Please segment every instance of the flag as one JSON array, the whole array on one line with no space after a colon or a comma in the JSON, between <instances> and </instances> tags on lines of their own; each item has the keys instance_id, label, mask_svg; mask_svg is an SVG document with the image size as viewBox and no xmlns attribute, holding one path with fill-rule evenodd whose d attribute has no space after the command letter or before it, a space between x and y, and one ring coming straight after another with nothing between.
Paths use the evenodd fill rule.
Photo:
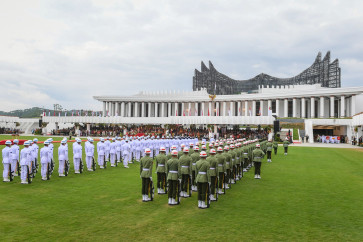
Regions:
<instances>
[{"instance_id":1,"label":"flag","mask_svg":"<svg viewBox=\"0 0 363 242\"><path fill-rule=\"evenodd\" d=\"M55 116L55 112L54 110L53 116Z\"/></svg>"},{"instance_id":2,"label":"flag","mask_svg":"<svg viewBox=\"0 0 363 242\"><path fill-rule=\"evenodd\" d=\"M268 114L268 116L272 116L272 111L271 107L269 107Z\"/></svg>"},{"instance_id":3,"label":"flag","mask_svg":"<svg viewBox=\"0 0 363 242\"><path fill-rule=\"evenodd\" d=\"M217 107L216 111L216 115L219 116L219 109Z\"/></svg>"},{"instance_id":4,"label":"flag","mask_svg":"<svg viewBox=\"0 0 363 242\"><path fill-rule=\"evenodd\" d=\"M261 112L261 106L259 109L259 115L260 117L262 113Z\"/></svg>"},{"instance_id":5,"label":"flag","mask_svg":"<svg viewBox=\"0 0 363 242\"><path fill-rule=\"evenodd\" d=\"M178 116L178 110L177 109L175 110L176 112L175 116Z\"/></svg>"},{"instance_id":6,"label":"flag","mask_svg":"<svg viewBox=\"0 0 363 242\"><path fill-rule=\"evenodd\" d=\"M201 111L201 116L204 116L203 107Z\"/></svg>"},{"instance_id":7,"label":"flag","mask_svg":"<svg viewBox=\"0 0 363 242\"><path fill-rule=\"evenodd\" d=\"M183 110L183 116L185 116L185 110Z\"/></svg>"},{"instance_id":8,"label":"flag","mask_svg":"<svg viewBox=\"0 0 363 242\"><path fill-rule=\"evenodd\" d=\"M46 116L46 113L43 109L43 116Z\"/></svg>"},{"instance_id":9,"label":"flag","mask_svg":"<svg viewBox=\"0 0 363 242\"><path fill-rule=\"evenodd\" d=\"M208 116L210 116L210 110L208 108Z\"/></svg>"},{"instance_id":10,"label":"flag","mask_svg":"<svg viewBox=\"0 0 363 242\"><path fill-rule=\"evenodd\" d=\"M48 116L51 116L50 111L48 112Z\"/></svg>"},{"instance_id":11,"label":"flag","mask_svg":"<svg viewBox=\"0 0 363 242\"><path fill-rule=\"evenodd\" d=\"M188 111L189 115L190 117L191 115L191 107Z\"/></svg>"},{"instance_id":12,"label":"flag","mask_svg":"<svg viewBox=\"0 0 363 242\"><path fill-rule=\"evenodd\" d=\"M251 106L250 108L249 106L249 116L252 116Z\"/></svg>"},{"instance_id":13,"label":"flag","mask_svg":"<svg viewBox=\"0 0 363 242\"><path fill-rule=\"evenodd\" d=\"M74 115L74 111L73 110L71 115L73 116Z\"/></svg>"},{"instance_id":14,"label":"flag","mask_svg":"<svg viewBox=\"0 0 363 242\"><path fill-rule=\"evenodd\" d=\"M196 108L195 111L195 116L198 116L198 113Z\"/></svg>"}]
</instances>

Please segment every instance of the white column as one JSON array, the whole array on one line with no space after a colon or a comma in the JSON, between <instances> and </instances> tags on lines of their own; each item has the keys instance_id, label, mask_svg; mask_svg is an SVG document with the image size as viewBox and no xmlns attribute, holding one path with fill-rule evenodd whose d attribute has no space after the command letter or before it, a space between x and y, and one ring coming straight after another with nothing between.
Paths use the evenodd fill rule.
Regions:
<instances>
[{"instance_id":1,"label":"white column","mask_svg":"<svg viewBox=\"0 0 363 242\"><path fill-rule=\"evenodd\" d=\"M106 103L107 102L103 101L103 114L102 112L104 118L106 115Z\"/></svg>"},{"instance_id":2,"label":"white column","mask_svg":"<svg viewBox=\"0 0 363 242\"><path fill-rule=\"evenodd\" d=\"M351 117L356 114L356 95L352 95L350 103L351 104L350 107L351 107L350 110L350 115Z\"/></svg>"},{"instance_id":3,"label":"white column","mask_svg":"<svg viewBox=\"0 0 363 242\"><path fill-rule=\"evenodd\" d=\"M311 118L315 118L315 98L313 97L311 97Z\"/></svg>"},{"instance_id":4,"label":"white column","mask_svg":"<svg viewBox=\"0 0 363 242\"><path fill-rule=\"evenodd\" d=\"M276 116L279 117L280 115L280 100L278 99L276 99Z\"/></svg>"},{"instance_id":5,"label":"white column","mask_svg":"<svg viewBox=\"0 0 363 242\"><path fill-rule=\"evenodd\" d=\"M267 116L269 116L269 113L272 113L272 100L268 100L268 104L267 108L268 112L267 110Z\"/></svg>"},{"instance_id":6,"label":"white column","mask_svg":"<svg viewBox=\"0 0 363 242\"><path fill-rule=\"evenodd\" d=\"M155 103L154 113L154 117L158 117L158 103Z\"/></svg>"},{"instance_id":7,"label":"white column","mask_svg":"<svg viewBox=\"0 0 363 242\"><path fill-rule=\"evenodd\" d=\"M284 117L288 117L288 99L284 99Z\"/></svg>"},{"instance_id":8,"label":"white column","mask_svg":"<svg viewBox=\"0 0 363 242\"><path fill-rule=\"evenodd\" d=\"M254 99L252 102L252 108L251 113L252 111L252 116L256 116L256 102Z\"/></svg>"},{"instance_id":9,"label":"white column","mask_svg":"<svg viewBox=\"0 0 363 242\"><path fill-rule=\"evenodd\" d=\"M345 116L345 96L341 96L341 117L344 118Z\"/></svg>"},{"instance_id":10,"label":"white column","mask_svg":"<svg viewBox=\"0 0 363 242\"><path fill-rule=\"evenodd\" d=\"M293 117L295 117L296 119L297 115L297 111L296 102L296 98L293 98Z\"/></svg>"},{"instance_id":11,"label":"white column","mask_svg":"<svg viewBox=\"0 0 363 242\"><path fill-rule=\"evenodd\" d=\"M248 101L246 100L244 101L245 107L245 115L247 118L248 114Z\"/></svg>"},{"instance_id":12,"label":"white column","mask_svg":"<svg viewBox=\"0 0 363 242\"><path fill-rule=\"evenodd\" d=\"M164 108L165 103L163 101L161 104L161 117L165 117L165 112L164 114L165 110L165 106Z\"/></svg>"},{"instance_id":13,"label":"white column","mask_svg":"<svg viewBox=\"0 0 363 242\"><path fill-rule=\"evenodd\" d=\"M116 107L116 116L120 116L120 107L119 102L117 102L115 103Z\"/></svg>"},{"instance_id":14,"label":"white column","mask_svg":"<svg viewBox=\"0 0 363 242\"><path fill-rule=\"evenodd\" d=\"M216 102L216 116L217 116L221 115L219 114L220 110L220 103L218 102Z\"/></svg>"},{"instance_id":15,"label":"white column","mask_svg":"<svg viewBox=\"0 0 363 242\"><path fill-rule=\"evenodd\" d=\"M233 102L230 102L230 107L229 108L230 114L228 115L233 116L234 116L234 111Z\"/></svg>"},{"instance_id":16,"label":"white column","mask_svg":"<svg viewBox=\"0 0 363 242\"><path fill-rule=\"evenodd\" d=\"M128 117L131 117L131 114L132 104L133 103L129 102L128 107Z\"/></svg>"},{"instance_id":17,"label":"white column","mask_svg":"<svg viewBox=\"0 0 363 242\"><path fill-rule=\"evenodd\" d=\"M226 106L226 102L223 102L223 116L227 116L227 114L226 111L227 113Z\"/></svg>"},{"instance_id":18,"label":"white column","mask_svg":"<svg viewBox=\"0 0 363 242\"><path fill-rule=\"evenodd\" d=\"M264 101L262 100L260 100L260 106L261 112L261 116L264 116Z\"/></svg>"},{"instance_id":19,"label":"white column","mask_svg":"<svg viewBox=\"0 0 363 242\"><path fill-rule=\"evenodd\" d=\"M335 110L334 102L335 98L334 96L330 96L330 118L334 118L335 114L334 116Z\"/></svg>"},{"instance_id":20,"label":"white column","mask_svg":"<svg viewBox=\"0 0 363 242\"><path fill-rule=\"evenodd\" d=\"M115 116L115 102L112 102L111 105L111 110L112 116Z\"/></svg>"},{"instance_id":21,"label":"white column","mask_svg":"<svg viewBox=\"0 0 363 242\"><path fill-rule=\"evenodd\" d=\"M324 96L320 97L320 118L324 118L324 110L325 112L324 105L324 97L322 97Z\"/></svg>"},{"instance_id":22,"label":"white column","mask_svg":"<svg viewBox=\"0 0 363 242\"><path fill-rule=\"evenodd\" d=\"M121 107L120 116L123 117L125 116L125 102L121 102Z\"/></svg>"},{"instance_id":23,"label":"white column","mask_svg":"<svg viewBox=\"0 0 363 242\"><path fill-rule=\"evenodd\" d=\"M181 115L182 117L184 114L184 112L187 117L187 114L185 113L185 106L184 102L182 102Z\"/></svg>"},{"instance_id":24,"label":"white column","mask_svg":"<svg viewBox=\"0 0 363 242\"><path fill-rule=\"evenodd\" d=\"M195 102L195 111L193 115L194 116L199 116L198 111L199 111L198 108L198 104L199 103Z\"/></svg>"},{"instance_id":25,"label":"white column","mask_svg":"<svg viewBox=\"0 0 363 242\"><path fill-rule=\"evenodd\" d=\"M151 117L151 102L148 102L148 117Z\"/></svg>"},{"instance_id":26,"label":"white column","mask_svg":"<svg viewBox=\"0 0 363 242\"><path fill-rule=\"evenodd\" d=\"M168 117L171 117L172 115L171 111L172 107L172 105L169 101L168 106Z\"/></svg>"},{"instance_id":27,"label":"white column","mask_svg":"<svg viewBox=\"0 0 363 242\"><path fill-rule=\"evenodd\" d=\"M236 116L242 116L241 102L239 100L237 106L238 111L238 115Z\"/></svg>"},{"instance_id":28,"label":"white column","mask_svg":"<svg viewBox=\"0 0 363 242\"><path fill-rule=\"evenodd\" d=\"M138 105L139 106L138 102L135 102L134 105L134 117L138 117L139 115L138 116L139 109Z\"/></svg>"},{"instance_id":29,"label":"white column","mask_svg":"<svg viewBox=\"0 0 363 242\"><path fill-rule=\"evenodd\" d=\"M141 109L141 117L145 117L145 102L142 102Z\"/></svg>"},{"instance_id":30,"label":"white column","mask_svg":"<svg viewBox=\"0 0 363 242\"><path fill-rule=\"evenodd\" d=\"M304 96L301 100L301 118L306 118L306 102Z\"/></svg>"},{"instance_id":31,"label":"white column","mask_svg":"<svg viewBox=\"0 0 363 242\"><path fill-rule=\"evenodd\" d=\"M175 103L175 114L173 115L178 116L179 115L178 108L178 103Z\"/></svg>"}]
</instances>

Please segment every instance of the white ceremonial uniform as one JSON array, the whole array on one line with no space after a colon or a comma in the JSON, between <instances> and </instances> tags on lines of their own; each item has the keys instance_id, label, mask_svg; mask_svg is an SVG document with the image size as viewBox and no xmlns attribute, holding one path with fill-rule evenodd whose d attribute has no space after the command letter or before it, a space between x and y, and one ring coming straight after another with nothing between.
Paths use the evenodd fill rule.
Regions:
<instances>
[{"instance_id":1,"label":"white ceremonial uniform","mask_svg":"<svg viewBox=\"0 0 363 242\"><path fill-rule=\"evenodd\" d=\"M87 167L89 170L92 169L92 161L94 154L94 144L90 142L89 143L85 145L86 161Z\"/></svg>"},{"instance_id":2,"label":"white ceremonial uniform","mask_svg":"<svg viewBox=\"0 0 363 242\"><path fill-rule=\"evenodd\" d=\"M30 156L30 152L29 148L26 147L22 149L20 153L20 157L21 175L21 179L22 181L27 179L27 172L28 170L30 174L30 162L31 158L28 156Z\"/></svg>"},{"instance_id":3,"label":"white ceremonial uniform","mask_svg":"<svg viewBox=\"0 0 363 242\"><path fill-rule=\"evenodd\" d=\"M43 146L45 147L41 148L40 153L41 171L41 175L43 179L46 179L48 167L50 164L50 151L49 147Z\"/></svg>"},{"instance_id":4,"label":"white ceremonial uniform","mask_svg":"<svg viewBox=\"0 0 363 242\"><path fill-rule=\"evenodd\" d=\"M11 157L12 153L11 152L11 148L7 146L2 150L2 161L4 169L3 170L3 175L4 181L9 181L9 175L11 171Z\"/></svg>"},{"instance_id":5,"label":"white ceremonial uniform","mask_svg":"<svg viewBox=\"0 0 363 242\"><path fill-rule=\"evenodd\" d=\"M138 140L133 141L135 142L135 153L136 161L140 162L141 150L141 141L137 139Z\"/></svg>"},{"instance_id":6,"label":"white ceremonial uniform","mask_svg":"<svg viewBox=\"0 0 363 242\"><path fill-rule=\"evenodd\" d=\"M34 154L34 162L36 160L38 163L39 150L39 146L35 143L31 146L33 146Z\"/></svg>"},{"instance_id":7,"label":"white ceremonial uniform","mask_svg":"<svg viewBox=\"0 0 363 242\"><path fill-rule=\"evenodd\" d=\"M18 176L18 170L17 163L19 160L19 146L16 144L14 144L11 148L12 154L10 158L11 158L11 171L12 171L14 176Z\"/></svg>"},{"instance_id":8,"label":"white ceremonial uniform","mask_svg":"<svg viewBox=\"0 0 363 242\"><path fill-rule=\"evenodd\" d=\"M80 164L82 157L82 145L77 142L76 145L73 146L74 165L74 167L75 173L79 173L80 171Z\"/></svg>"},{"instance_id":9,"label":"white ceremonial uniform","mask_svg":"<svg viewBox=\"0 0 363 242\"><path fill-rule=\"evenodd\" d=\"M114 142L113 141L110 145L110 158L111 166L114 166L115 165L116 157L116 143Z\"/></svg>"},{"instance_id":10,"label":"white ceremonial uniform","mask_svg":"<svg viewBox=\"0 0 363 242\"><path fill-rule=\"evenodd\" d=\"M59 175L64 175L65 167L65 163L67 159L66 154L67 153L66 150L66 146L64 145L60 145L60 147L58 149L58 153L59 167L58 171Z\"/></svg>"},{"instance_id":11,"label":"white ceremonial uniform","mask_svg":"<svg viewBox=\"0 0 363 242\"><path fill-rule=\"evenodd\" d=\"M107 140L104 142L105 148L105 153L106 161L109 161L110 151L110 142L111 141Z\"/></svg>"},{"instance_id":12,"label":"white ceremonial uniform","mask_svg":"<svg viewBox=\"0 0 363 242\"><path fill-rule=\"evenodd\" d=\"M120 162L121 160L121 141L117 140L116 143L116 158L117 162Z\"/></svg>"},{"instance_id":13,"label":"white ceremonial uniform","mask_svg":"<svg viewBox=\"0 0 363 242\"><path fill-rule=\"evenodd\" d=\"M98 162L99 166L104 166L105 152L105 144L101 141L97 143L98 160Z\"/></svg>"},{"instance_id":14,"label":"white ceremonial uniform","mask_svg":"<svg viewBox=\"0 0 363 242\"><path fill-rule=\"evenodd\" d=\"M122 147L123 161L124 166L128 166L128 164L130 161L130 145L127 141Z\"/></svg>"}]
</instances>

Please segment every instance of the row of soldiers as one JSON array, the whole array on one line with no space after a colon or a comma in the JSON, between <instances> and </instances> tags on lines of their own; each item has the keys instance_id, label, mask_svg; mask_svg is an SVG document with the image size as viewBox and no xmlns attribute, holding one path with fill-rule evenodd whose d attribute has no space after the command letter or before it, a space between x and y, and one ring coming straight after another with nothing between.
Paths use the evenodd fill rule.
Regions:
<instances>
[{"instance_id":1,"label":"row of soldiers","mask_svg":"<svg viewBox=\"0 0 363 242\"><path fill-rule=\"evenodd\" d=\"M53 172L55 164L53 139L49 138L44 142L44 146L39 152L38 139L24 141L24 147L20 152L19 144L19 140L15 139L13 142L9 140L5 142L6 147L2 151L3 162L4 166L3 173L3 181L8 182L13 181L14 176L20 176L22 185L30 183L38 171L39 165L39 154L40 156L41 172L42 180L49 180ZM126 137L125 138L117 137L112 139L108 138L101 138L97 145L98 160L98 164L101 169L105 169L109 160L112 167L116 166L119 162L123 161L124 167L128 169L128 164L138 160L146 154L140 150L146 145L150 146L151 154L157 155L160 149L154 150L161 144L169 146L172 144L180 148L180 143L191 142L196 140L189 137L185 138L169 138L156 139L152 136ZM61 144L58 149L58 156L59 166L58 170L59 176L67 176L70 168L67 140L65 137L61 142ZM73 145L73 159L74 169L76 174L82 173L83 169L83 164L82 159L83 153L82 140L77 137ZM94 171L96 168L94 157L95 149L93 138L88 137L84 145L84 149L88 171ZM166 153L170 150L168 146Z\"/></svg>"},{"instance_id":2,"label":"row of soldiers","mask_svg":"<svg viewBox=\"0 0 363 242\"><path fill-rule=\"evenodd\" d=\"M278 146L277 142L268 141L250 140L241 139L237 140L229 139L230 140L210 141L208 149L205 144L199 145L199 143L190 143L188 147L184 144L181 145L182 150L178 152L176 145L171 147L171 152L167 155L165 147L160 147L160 154L155 157L157 180L157 184L158 194L164 194L168 191L168 205L175 205L180 204L180 197L190 197L193 191L198 191L198 207L203 209L209 207L211 201L217 201L218 195L225 194L225 189L230 189L231 185L242 179L243 175L253 166L255 167L255 179L261 179L261 162L266 152L268 157L268 162L271 162L271 155L273 148L276 155ZM152 181L153 159L151 156L151 151L148 147L145 151L146 157L141 158L140 167L140 176L142 180L142 201L147 202L153 200L153 188ZM283 146L289 146L285 141ZM285 148L285 154L287 154L287 148Z\"/></svg>"}]
</instances>

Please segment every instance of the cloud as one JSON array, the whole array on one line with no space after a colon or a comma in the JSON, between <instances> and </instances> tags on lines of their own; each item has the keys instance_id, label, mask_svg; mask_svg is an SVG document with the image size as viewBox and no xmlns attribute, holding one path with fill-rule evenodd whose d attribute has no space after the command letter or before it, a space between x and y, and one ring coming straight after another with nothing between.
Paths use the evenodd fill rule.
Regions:
<instances>
[{"instance_id":1,"label":"cloud","mask_svg":"<svg viewBox=\"0 0 363 242\"><path fill-rule=\"evenodd\" d=\"M363 54L363 32L358 30L363 28L362 1L282 1L278 3L271 1L198 1L194 0L154 1L139 0L111 1L96 0L90 1L73 0L55 1L36 1L1 1L0 6L0 27L2 34L0 41L0 84L3 91L0 97L0 110L10 110L20 107L44 106L50 108L57 102L67 109L75 108L100 110L103 106L91 97L101 95L133 95L144 89L152 91L170 89L191 90L194 68L200 69L200 61L211 61L219 71L236 79L248 79L262 72L279 77L292 77L311 65L319 51L324 54L331 49L332 59L339 58L342 69L342 86L361 86ZM8 99L17 101L8 103Z\"/></svg>"}]
</instances>

